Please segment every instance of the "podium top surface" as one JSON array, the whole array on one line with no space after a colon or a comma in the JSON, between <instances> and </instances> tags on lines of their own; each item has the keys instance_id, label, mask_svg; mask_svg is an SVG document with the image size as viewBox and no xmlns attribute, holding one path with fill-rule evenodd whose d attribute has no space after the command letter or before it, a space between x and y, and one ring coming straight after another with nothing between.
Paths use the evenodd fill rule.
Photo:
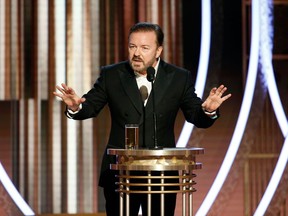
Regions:
<instances>
[{"instance_id":1,"label":"podium top surface","mask_svg":"<svg viewBox=\"0 0 288 216\"><path fill-rule=\"evenodd\" d=\"M182 148L176 147L174 148L152 149L115 149L111 148L107 149L107 154L110 155L139 156L139 157L146 156L188 156L195 155L204 154L204 148Z\"/></svg>"},{"instance_id":2,"label":"podium top surface","mask_svg":"<svg viewBox=\"0 0 288 216\"><path fill-rule=\"evenodd\" d=\"M196 155L204 154L204 148L164 148L162 149L107 149L107 154L117 156L116 164L110 164L110 169L115 170L136 170L141 171L145 170L154 171L177 170L187 170L201 169L202 165L201 163L196 162Z\"/></svg>"}]
</instances>

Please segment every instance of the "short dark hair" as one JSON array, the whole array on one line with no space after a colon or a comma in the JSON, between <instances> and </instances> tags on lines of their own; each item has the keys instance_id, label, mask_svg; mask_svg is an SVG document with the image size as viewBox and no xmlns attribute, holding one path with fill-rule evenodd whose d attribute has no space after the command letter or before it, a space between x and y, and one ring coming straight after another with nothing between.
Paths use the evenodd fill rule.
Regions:
<instances>
[{"instance_id":1,"label":"short dark hair","mask_svg":"<svg viewBox=\"0 0 288 216\"><path fill-rule=\"evenodd\" d=\"M147 32L154 31L156 35L157 39L157 45L162 47L164 39L164 34L160 26L159 25L146 22L140 22L138 23L137 23L133 26L130 29L129 34L129 38L131 34L135 32Z\"/></svg>"}]
</instances>

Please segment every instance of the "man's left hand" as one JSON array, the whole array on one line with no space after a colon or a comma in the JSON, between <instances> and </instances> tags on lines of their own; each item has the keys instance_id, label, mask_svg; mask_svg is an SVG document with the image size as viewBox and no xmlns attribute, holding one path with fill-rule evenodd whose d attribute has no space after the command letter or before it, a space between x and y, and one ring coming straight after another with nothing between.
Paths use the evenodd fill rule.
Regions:
<instances>
[{"instance_id":1,"label":"man's left hand","mask_svg":"<svg viewBox=\"0 0 288 216\"><path fill-rule=\"evenodd\" d=\"M211 89L211 90L208 97L207 98L203 103L202 106L203 110L207 112L213 112L217 110L224 101L225 101L232 96L232 94L228 94L224 96L223 95L226 91L227 89L228 88L223 85L221 85L217 88L215 87Z\"/></svg>"}]
</instances>

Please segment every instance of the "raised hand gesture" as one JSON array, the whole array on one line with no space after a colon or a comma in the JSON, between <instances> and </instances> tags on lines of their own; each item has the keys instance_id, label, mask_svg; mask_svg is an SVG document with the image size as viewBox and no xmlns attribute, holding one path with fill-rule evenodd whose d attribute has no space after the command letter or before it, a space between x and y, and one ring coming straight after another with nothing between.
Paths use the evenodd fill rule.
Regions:
<instances>
[{"instance_id":1,"label":"raised hand gesture","mask_svg":"<svg viewBox=\"0 0 288 216\"><path fill-rule=\"evenodd\" d=\"M54 95L62 99L62 100L67 106L70 110L74 111L78 111L79 109L80 104L84 102L85 100L85 98L80 98L70 86L69 88L66 84L62 83L61 86L58 86L57 84L56 89L60 92L53 92Z\"/></svg>"},{"instance_id":2,"label":"raised hand gesture","mask_svg":"<svg viewBox=\"0 0 288 216\"><path fill-rule=\"evenodd\" d=\"M203 103L202 106L203 109L208 112L212 112L218 109L222 103L232 96L231 94L228 94L224 96L223 95L227 89L228 88L223 85L221 85L217 88L215 87L211 89L209 95Z\"/></svg>"}]
</instances>

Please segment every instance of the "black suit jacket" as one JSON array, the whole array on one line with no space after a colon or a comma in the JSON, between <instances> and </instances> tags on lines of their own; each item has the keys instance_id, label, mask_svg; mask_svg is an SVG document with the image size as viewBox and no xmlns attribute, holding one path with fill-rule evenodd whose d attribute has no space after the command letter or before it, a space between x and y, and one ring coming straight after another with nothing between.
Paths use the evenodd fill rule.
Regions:
<instances>
[{"instance_id":1,"label":"black suit jacket","mask_svg":"<svg viewBox=\"0 0 288 216\"><path fill-rule=\"evenodd\" d=\"M139 124L139 129L140 133L139 140L139 146L147 148L153 147L154 143L153 108L153 101L151 95L148 99L145 109L143 108L143 104L139 90L136 81L134 72L127 61L102 67L100 75L93 87L87 94L83 95L86 99L81 110L71 118L81 120L97 116L103 107L108 104L111 116L111 130L108 143L106 148L125 148L125 124L130 123ZM175 147L174 124L179 109L181 109L187 121L193 124L197 127L206 128L212 125L215 120L205 115L201 107L202 101L195 93L190 71L172 65L160 60L159 66L154 84L155 100L155 106L157 118L157 138L159 146L168 147ZM109 171L109 163L115 163L113 156L108 156L104 151L99 185L104 186L107 181L105 173Z\"/></svg>"}]
</instances>

